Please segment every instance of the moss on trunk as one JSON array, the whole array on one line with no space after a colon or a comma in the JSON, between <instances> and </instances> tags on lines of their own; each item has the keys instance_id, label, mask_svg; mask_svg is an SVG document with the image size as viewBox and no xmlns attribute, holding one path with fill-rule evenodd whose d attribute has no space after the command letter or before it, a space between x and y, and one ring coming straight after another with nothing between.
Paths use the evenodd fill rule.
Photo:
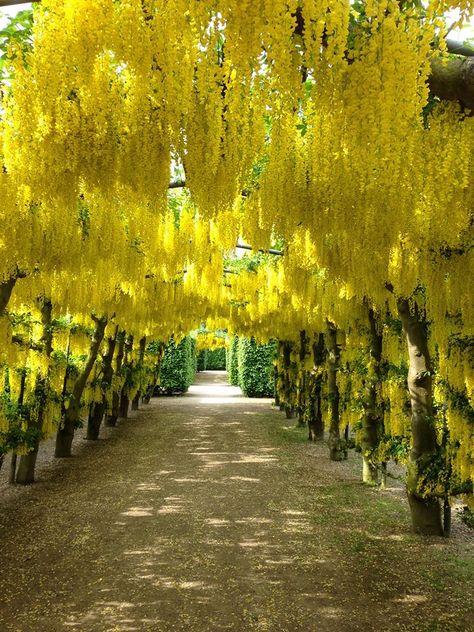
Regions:
<instances>
[{"instance_id":1,"label":"moss on trunk","mask_svg":"<svg viewBox=\"0 0 474 632\"><path fill-rule=\"evenodd\" d=\"M412 438L413 443L408 467L407 492L411 513L413 529L417 533L425 535L443 535L440 500L424 493L420 487L424 472L431 462L436 458L438 451L433 413L432 378L432 367L428 344L427 323L416 303L411 307L407 299L398 299L398 310L407 342L409 359L408 386L411 404Z\"/></svg>"}]
</instances>

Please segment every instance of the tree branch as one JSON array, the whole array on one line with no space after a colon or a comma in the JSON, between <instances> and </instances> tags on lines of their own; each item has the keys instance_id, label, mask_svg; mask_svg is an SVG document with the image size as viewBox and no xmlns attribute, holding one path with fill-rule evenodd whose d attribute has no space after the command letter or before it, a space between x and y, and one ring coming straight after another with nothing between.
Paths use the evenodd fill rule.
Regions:
<instances>
[{"instance_id":1,"label":"tree branch","mask_svg":"<svg viewBox=\"0 0 474 632\"><path fill-rule=\"evenodd\" d=\"M431 73L428 82L430 90L434 95L443 100L458 101L466 108L474 110L474 57L455 56L451 55L449 57L445 56L440 56L433 59L431 63Z\"/></svg>"}]
</instances>

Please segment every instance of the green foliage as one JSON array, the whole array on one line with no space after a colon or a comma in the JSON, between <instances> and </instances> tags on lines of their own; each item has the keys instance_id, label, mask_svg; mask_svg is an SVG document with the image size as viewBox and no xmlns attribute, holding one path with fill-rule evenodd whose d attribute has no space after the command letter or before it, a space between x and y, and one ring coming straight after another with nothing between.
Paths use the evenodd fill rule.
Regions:
<instances>
[{"instance_id":1,"label":"green foliage","mask_svg":"<svg viewBox=\"0 0 474 632\"><path fill-rule=\"evenodd\" d=\"M214 370L226 370L226 349L223 347L216 349L204 349L200 350L197 356L197 371Z\"/></svg>"},{"instance_id":2,"label":"green foliage","mask_svg":"<svg viewBox=\"0 0 474 632\"><path fill-rule=\"evenodd\" d=\"M474 530L474 511L470 510L467 506L464 506L462 511L460 515L461 519L469 528Z\"/></svg>"},{"instance_id":3,"label":"green foliage","mask_svg":"<svg viewBox=\"0 0 474 632\"><path fill-rule=\"evenodd\" d=\"M0 82L4 83L9 77L7 70L7 64L8 58L14 59L19 54L24 54L32 45L33 9L27 9L18 12L15 16L11 17L6 27L0 30Z\"/></svg>"},{"instance_id":4,"label":"green foliage","mask_svg":"<svg viewBox=\"0 0 474 632\"><path fill-rule=\"evenodd\" d=\"M202 349L198 352L197 357L197 370L198 372L203 371L205 371L207 367L207 358L208 350L206 349Z\"/></svg>"},{"instance_id":5,"label":"green foliage","mask_svg":"<svg viewBox=\"0 0 474 632\"><path fill-rule=\"evenodd\" d=\"M28 428L24 431L18 424L10 427L7 432L0 432L0 456L9 452L20 449L23 451L32 449L37 441L42 438L42 432L37 428Z\"/></svg>"},{"instance_id":6,"label":"green foliage","mask_svg":"<svg viewBox=\"0 0 474 632\"><path fill-rule=\"evenodd\" d=\"M229 378L229 383L234 386L239 386L239 377L238 354L238 348L239 340L238 336L234 336L231 341L231 343L227 350L226 365L227 370Z\"/></svg>"},{"instance_id":7,"label":"green foliage","mask_svg":"<svg viewBox=\"0 0 474 632\"><path fill-rule=\"evenodd\" d=\"M271 342L266 344L260 345L256 343L255 339L241 338L238 345L238 355L239 385L246 396L251 397L273 397L274 393L273 367L272 363L275 352L275 343Z\"/></svg>"},{"instance_id":8,"label":"green foliage","mask_svg":"<svg viewBox=\"0 0 474 632\"><path fill-rule=\"evenodd\" d=\"M207 351L206 364L206 370L226 370L226 351L224 347Z\"/></svg>"},{"instance_id":9,"label":"green foliage","mask_svg":"<svg viewBox=\"0 0 474 632\"><path fill-rule=\"evenodd\" d=\"M160 388L165 394L181 393L185 393L194 380L197 366L197 362L195 346L195 341L187 335L177 346L173 338L171 338L166 348L160 369Z\"/></svg>"}]
</instances>

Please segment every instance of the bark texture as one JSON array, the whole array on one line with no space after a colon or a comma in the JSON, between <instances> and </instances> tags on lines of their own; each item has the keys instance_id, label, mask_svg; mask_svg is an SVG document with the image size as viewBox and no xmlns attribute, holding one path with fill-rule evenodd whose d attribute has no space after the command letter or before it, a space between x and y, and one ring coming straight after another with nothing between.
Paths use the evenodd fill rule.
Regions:
<instances>
[{"instance_id":1,"label":"bark texture","mask_svg":"<svg viewBox=\"0 0 474 632\"><path fill-rule=\"evenodd\" d=\"M398 311L403 327L407 342L409 359L408 388L410 396L413 447L410 456L407 481L407 493L411 512L413 529L417 533L425 535L443 535L443 531L440 502L438 498L431 497L420 494L419 483L424 471L436 457L438 450L433 414L432 377L432 367L428 344L427 328L425 320L415 303L412 310L408 299L398 299Z\"/></svg>"},{"instance_id":2,"label":"bark texture","mask_svg":"<svg viewBox=\"0 0 474 632\"><path fill-rule=\"evenodd\" d=\"M379 479L378 469L371 459L371 454L378 447L383 431L383 415L377 400L377 388L381 380L382 338L381 330L378 326L376 315L372 309L368 309L368 315L370 338L370 343L369 351L371 359L372 368L367 381L366 388L367 398L364 405L364 415L362 421L362 427L360 440L363 457L363 472L362 474L363 482L370 485L376 485L380 482Z\"/></svg>"},{"instance_id":3,"label":"bark texture","mask_svg":"<svg viewBox=\"0 0 474 632\"><path fill-rule=\"evenodd\" d=\"M16 482L23 485L35 483L35 470L43 426L44 418L48 399L49 381L49 376L45 377L38 377L35 386L35 398L38 403L38 407L36 419L28 422L29 428L35 429L37 433L31 450L26 454L21 456L16 477ZM48 360L51 356L53 349L53 332L51 327L52 321L52 302L48 299L40 299L41 304L42 334L41 344L43 345L43 351Z\"/></svg>"},{"instance_id":4,"label":"bark texture","mask_svg":"<svg viewBox=\"0 0 474 632\"><path fill-rule=\"evenodd\" d=\"M294 409L292 403L293 394L292 389L293 387L291 377L291 359L292 343L290 342L284 341L282 350L283 354L283 383L284 405L285 414L287 419L292 419L294 415Z\"/></svg>"},{"instance_id":5,"label":"bark texture","mask_svg":"<svg viewBox=\"0 0 474 632\"><path fill-rule=\"evenodd\" d=\"M343 460L347 457L347 453L344 440L340 437L340 424L339 403L340 397L337 382L337 373L339 369L340 357L340 350L337 341L337 329L332 323L328 322L327 340L328 352L328 392L330 411L329 440L329 452L330 460L337 461Z\"/></svg>"},{"instance_id":6,"label":"bark texture","mask_svg":"<svg viewBox=\"0 0 474 632\"><path fill-rule=\"evenodd\" d=\"M308 356L309 340L304 329L300 333L299 363L300 361L298 393L298 426L302 427L306 426L307 391L308 385L308 377L307 372L304 367L306 357Z\"/></svg>"},{"instance_id":7,"label":"bark texture","mask_svg":"<svg viewBox=\"0 0 474 632\"><path fill-rule=\"evenodd\" d=\"M63 419L56 436L56 443L55 456L58 458L70 457L74 432L80 421L81 399L88 379L98 355L101 344L104 336L107 320L104 316L103 318L94 318L96 324L94 333L92 337L88 357L84 367L74 384L68 408L63 412Z\"/></svg>"},{"instance_id":8,"label":"bark texture","mask_svg":"<svg viewBox=\"0 0 474 632\"><path fill-rule=\"evenodd\" d=\"M113 359L116 345L117 329L114 336L107 339L107 350L103 357L102 368L102 378L101 382L102 398L101 402L94 402L91 406L88 421L87 440L98 440L100 429L107 406L107 394L112 385L113 373Z\"/></svg>"},{"instance_id":9,"label":"bark texture","mask_svg":"<svg viewBox=\"0 0 474 632\"><path fill-rule=\"evenodd\" d=\"M119 408L119 418L127 418L130 404L129 393L131 372L133 369L133 359L131 359L131 354L133 346L133 336L129 336L125 339L124 350L124 356L122 366L122 371L125 372L125 382L120 393Z\"/></svg>"},{"instance_id":10,"label":"bark texture","mask_svg":"<svg viewBox=\"0 0 474 632\"><path fill-rule=\"evenodd\" d=\"M466 108L474 111L474 57L440 55L432 60L431 65L431 72L428 83L431 91L434 95L443 100L458 101Z\"/></svg>"},{"instance_id":11,"label":"bark texture","mask_svg":"<svg viewBox=\"0 0 474 632\"><path fill-rule=\"evenodd\" d=\"M120 393L113 392L112 397L112 405L110 413L106 418L106 426L115 427L119 416L120 408ZM124 332L120 332L117 336L118 345L115 366L115 375L121 375L125 349L125 336Z\"/></svg>"},{"instance_id":12,"label":"bark texture","mask_svg":"<svg viewBox=\"0 0 474 632\"><path fill-rule=\"evenodd\" d=\"M136 367L139 373L141 372L144 364L144 360L146 348L146 337L141 337L139 344L139 356L138 363ZM139 408L140 401L143 395L141 391L142 386L140 383L138 389L132 401L132 410L136 412ZM141 375L138 375L139 380Z\"/></svg>"},{"instance_id":13,"label":"bark texture","mask_svg":"<svg viewBox=\"0 0 474 632\"><path fill-rule=\"evenodd\" d=\"M320 333L317 340L313 342L312 350L313 356L313 370L309 377L309 392L308 415L308 440L313 441L321 441L324 437L324 428L322 412L322 394L323 370L325 359L325 353L324 334Z\"/></svg>"}]
</instances>

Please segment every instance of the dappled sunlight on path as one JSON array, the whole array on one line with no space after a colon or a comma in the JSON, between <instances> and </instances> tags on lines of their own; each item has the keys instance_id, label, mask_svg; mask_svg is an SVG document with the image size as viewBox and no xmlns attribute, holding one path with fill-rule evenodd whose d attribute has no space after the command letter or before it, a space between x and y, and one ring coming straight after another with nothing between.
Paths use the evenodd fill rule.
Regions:
<instances>
[{"instance_id":1,"label":"dappled sunlight on path","mask_svg":"<svg viewBox=\"0 0 474 632\"><path fill-rule=\"evenodd\" d=\"M248 401L243 396L240 388L228 384L227 379L227 373L224 371L206 371L198 374L195 384L192 385L185 397L194 399L193 403L217 405L220 404L248 404ZM272 401L268 399L260 400L264 404Z\"/></svg>"},{"instance_id":2,"label":"dappled sunlight on path","mask_svg":"<svg viewBox=\"0 0 474 632\"><path fill-rule=\"evenodd\" d=\"M450 612L443 611L442 593L433 591L405 573L417 544L404 525L403 502L390 506L392 526L372 522L363 502L378 502L373 491L363 489L357 479L358 462L328 466L325 446L307 445L302 434L293 441L288 422L264 400L249 400L227 383L223 372L204 372L185 397L160 398L120 425L110 440L97 443L87 454L69 461L48 482L20 492L18 503L3 510L0 527L3 549L0 556L2 603L0 614L1 631L46 632L73 630L80 632L257 631L282 632L457 629ZM444 628L418 626L428 611L432 621L440 620Z\"/></svg>"}]
</instances>

